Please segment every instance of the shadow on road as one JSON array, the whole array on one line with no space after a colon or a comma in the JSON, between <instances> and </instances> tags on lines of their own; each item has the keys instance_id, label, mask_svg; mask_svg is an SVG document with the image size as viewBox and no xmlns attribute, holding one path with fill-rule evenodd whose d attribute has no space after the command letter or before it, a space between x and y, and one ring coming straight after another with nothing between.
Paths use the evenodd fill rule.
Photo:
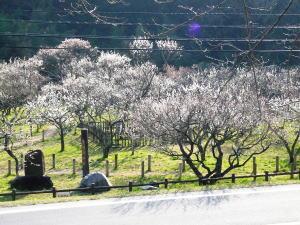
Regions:
<instances>
[{"instance_id":1,"label":"shadow on road","mask_svg":"<svg viewBox=\"0 0 300 225\"><path fill-rule=\"evenodd\" d=\"M194 209L198 209L207 210L213 207L214 208L223 203L231 200L234 198L238 198L238 196L213 196L211 191L206 191L205 194L197 197L197 195L177 194L173 197L165 196L165 200L163 196L155 197L157 196L152 196L148 198L145 198L145 201L130 202L122 204L116 206L111 209L112 213L116 214L123 215L134 213L134 214L138 213L149 214L161 214L161 212L173 211L174 212L178 211L183 212L187 212Z\"/></svg>"}]
</instances>

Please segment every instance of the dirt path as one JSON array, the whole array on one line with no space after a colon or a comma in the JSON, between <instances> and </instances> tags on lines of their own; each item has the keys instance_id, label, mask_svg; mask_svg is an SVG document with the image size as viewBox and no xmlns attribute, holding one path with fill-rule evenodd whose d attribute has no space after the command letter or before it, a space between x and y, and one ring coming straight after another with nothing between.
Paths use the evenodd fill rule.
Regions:
<instances>
[{"instance_id":1,"label":"dirt path","mask_svg":"<svg viewBox=\"0 0 300 225\"><path fill-rule=\"evenodd\" d=\"M13 145L13 149L18 148L29 145L33 145L34 144L42 141L42 135L40 132L40 134L36 136L30 137L26 140L25 139L18 142L15 142ZM49 127L46 131L45 129L45 134L44 138L47 139L47 138L55 136L57 131L55 127Z\"/></svg>"}]
</instances>

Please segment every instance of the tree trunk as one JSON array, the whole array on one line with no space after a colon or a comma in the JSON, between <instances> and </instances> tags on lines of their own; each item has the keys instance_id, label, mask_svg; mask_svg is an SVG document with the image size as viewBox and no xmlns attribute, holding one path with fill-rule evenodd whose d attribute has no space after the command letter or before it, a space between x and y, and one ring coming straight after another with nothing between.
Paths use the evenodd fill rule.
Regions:
<instances>
[{"instance_id":1,"label":"tree trunk","mask_svg":"<svg viewBox=\"0 0 300 225\"><path fill-rule=\"evenodd\" d=\"M214 176L212 177L222 177L222 167L223 159L223 155L219 155L219 156L216 162L215 171L216 171Z\"/></svg>"},{"instance_id":2,"label":"tree trunk","mask_svg":"<svg viewBox=\"0 0 300 225\"><path fill-rule=\"evenodd\" d=\"M289 151L288 150L289 160L289 164L293 164L295 161L295 155L293 150Z\"/></svg>"},{"instance_id":3,"label":"tree trunk","mask_svg":"<svg viewBox=\"0 0 300 225\"><path fill-rule=\"evenodd\" d=\"M19 160L18 159L11 150L5 150L11 158L13 158L15 162L15 171L17 177L19 174Z\"/></svg>"},{"instance_id":4,"label":"tree trunk","mask_svg":"<svg viewBox=\"0 0 300 225\"><path fill-rule=\"evenodd\" d=\"M206 157L206 153L203 149L200 153L201 161L205 161Z\"/></svg>"},{"instance_id":5,"label":"tree trunk","mask_svg":"<svg viewBox=\"0 0 300 225\"><path fill-rule=\"evenodd\" d=\"M61 126L60 128L60 134L61 148L60 152L63 152L65 149L65 143L64 139L65 133L64 135L64 130Z\"/></svg>"},{"instance_id":6,"label":"tree trunk","mask_svg":"<svg viewBox=\"0 0 300 225\"><path fill-rule=\"evenodd\" d=\"M182 144L183 143L178 143L180 150L187 163L194 173L198 178L202 178L203 176L202 174L195 165L190 157L186 152L184 149L184 148Z\"/></svg>"},{"instance_id":7,"label":"tree trunk","mask_svg":"<svg viewBox=\"0 0 300 225\"><path fill-rule=\"evenodd\" d=\"M186 158L185 156L185 160L186 162L193 171L195 175L199 178L202 178L203 176L202 174L194 164L190 157L188 157Z\"/></svg>"},{"instance_id":8,"label":"tree trunk","mask_svg":"<svg viewBox=\"0 0 300 225\"><path fill-rule=\"evenodd\" d=\"M15 163L15 170L17 177L19 174L19 163L18 159L15 155L11 149L9 149L9 143L10 139L9 135L6 134L4 138L4 151L7 152L7 153L10 157L14 159Z\"/></svg>"}]
</instances>

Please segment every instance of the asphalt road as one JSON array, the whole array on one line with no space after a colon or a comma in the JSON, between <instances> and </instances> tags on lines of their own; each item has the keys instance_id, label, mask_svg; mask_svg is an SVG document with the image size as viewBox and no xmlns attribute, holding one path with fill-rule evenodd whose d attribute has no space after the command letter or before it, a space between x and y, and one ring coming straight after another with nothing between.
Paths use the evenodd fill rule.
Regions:
<instances>
[{"instance_id":1,"label":"asphalt road","mask_svg":"<svg viewBox=\"0 0 300 225\"><path fill-rule=\"evenodd\" d=\"M41 205L6 208L0 208L0 225L300 225L300 185L290 185L286 186L280 186L225 190L196 192L192 193L183 193L153 196L87 201Z\"/></svg>"}]
</instances>

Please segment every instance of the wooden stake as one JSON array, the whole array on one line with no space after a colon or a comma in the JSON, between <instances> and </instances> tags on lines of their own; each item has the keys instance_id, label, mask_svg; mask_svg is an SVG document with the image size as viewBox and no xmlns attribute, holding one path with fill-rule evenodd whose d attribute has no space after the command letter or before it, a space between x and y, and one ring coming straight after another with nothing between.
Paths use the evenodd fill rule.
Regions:
<instances>
[{"instance_id":1,"label":"wooden stake","mask_svg":"<svg viewBox=\"0 0 300 225\"><path fill-rule=\"evenodd\" d=\"M105 173L106 177L109 177L109 162L107 159L105 162Z\"/></svg>"},{"instance_id":2,"label":"wooden stake","mask_svg":"<svg viewBox=\"0 0 300 225\"><path fill-rule=\"evenodd\" d=\"M82 171L83 177L84 177L89 174L89 160L88 143L88 130L86 129L82 129L81 132L81 140L82 158Z\"/></svg>"},{"instance_id":3,"label":"wooden stake","mask_svg":"<svg viewBox=\"0 0 300 225\"><path fill-rule=\"evenodd\" d=\"M256 157L253 157L253 173L254 175L254 171L256 164L257 166L256 161Z\"/></svg>"},{"instance_id":4,"label":"wooden stake","mask_svg":"<svg viewBox=\"0 0 300 225\"><path fill-rule=\"evenodd\" d=\"M54 154L52 154L52 169L55 169L56 167L56 155Z\"/></svg>"},{"instance_id":5,"label":"wooden stake","mask_svg":"<svg viewBox=\"0 0 300 225\"><path fill-rule=\"evenodd\" d=\"M257 169L257 164L252 165L254 166L253 169L253 173L254 179L253 177L254 181L256 181Z\"/></svg>"},{"instance_id":6,"label":"wooden stake","mask_svg":"<svg viewBox=\"0 0 300 225\"><path fill-rule=\"evenodd\" d=\"M152 156L150 155L148 155L148 172L151 172L152 168Z\"/></svg>"},{"instance_id":7,"label":"wooden stake","mask_svg":"<svg viewBox=\"0 0 300 225\"><path fill-rule=\"evenodd\" d=\"M75 175L76 173L76 161L74 158L72 161L72 174Z\"/></svg>"},{"instance_id":8,"label":"wooden stake","mask_svg":"<svg viewBox=\"0 0 300 225\"><path fill-rule=\"evenodd\" d=\"M145 176L145 164L143 160L141 163L141 178L144 178Z\"/></svg>"},{"instance_id":9,"label":"wooden stake","mask_svg":"<svg viewBox=\"0 0 300 225\"><path fill-rule=\"evenodd\" d=\"M45 130L42 130L42 142L46 141L45 140Z\"/></svg>"},{"instance_id":10,"label":"wooden stake","mask_svg":"<svg viewBox=\"0 0 300 225\"><path fill-rule=\"evenodd\" d=\"M114 169L117 170L118 166L118 154L115 154L114 161Z\"/></svg>"},{"instance_id":11,"label":"wooden stake","mask_svg":"<svg viewBox=\"0 0 300 225\"><path fill-rule=\"evenodd\" d=\"M182 172L185 172L185 167L186 169L185 162L186 162L184 157L182 160Z\"/></svg>"},{"instance_id":12,"label":"wooden stake","mask_svg":"<svg viewBox=\"0 0 300 225\"><path fill-rule=\"evenodd\" d=\"M280 156L276 156L276 165L275 172L278 173L280 169L279 166L279 160L280 162L279 157Z\"/></svg>"},{"instance_id":13,"label":"wooden stake","mask_svg":"<svg viewBox=\"0 0 300 225\"><path fill-rule=\"evenodd\" d=\"M267 171L265 171L265 180L266 182L269 181L269 172Z\"/></svg>"},{"instance_id":14,"label":"wooden stake","mask_svg":"<svg viewBox=\"0 0 300 225\"><path fill-rule=\"evenodd\" d=\"M178 178L180 181L182 177L182 173L183 165L182 163L179 163L179 173Z\"/></svg>"}]
</instances>

